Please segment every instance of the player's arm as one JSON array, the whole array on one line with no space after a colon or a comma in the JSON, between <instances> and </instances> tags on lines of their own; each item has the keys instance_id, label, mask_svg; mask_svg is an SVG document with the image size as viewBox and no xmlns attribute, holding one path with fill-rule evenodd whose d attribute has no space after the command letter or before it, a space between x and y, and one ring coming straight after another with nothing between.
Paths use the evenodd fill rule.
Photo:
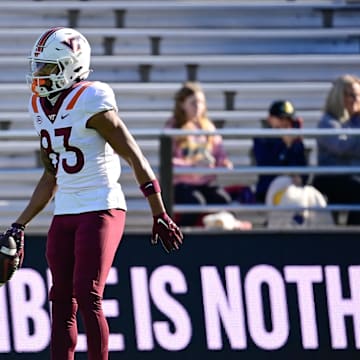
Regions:
<instances>
[{"instance_id":1,"label":"player's arm","mask_svg":"<svg viewBox=\"0 0 360 360\"><path fill-rule=\"evenodd\" d=\"M45 152L41 151L43 164L45 169L35 188L31 198L27 206L16 220L4 233L0 235L0 286L8 281L16 270L21 267L24 257L24 233L25 227L49 202L52 198L57 188L56 181L55 172ZM10 246L14 241L16 248ZM16 251L16 253L12 255L11 251Z\"/></svg>"},{"instance_id":2,"label":"player's arm","mask_svg":"<svg viewBox=\"0 0 360 360\"><path fill-rule=\"evenodd\" d=\"M88 122L87 126L98 131L101 136L105 139L122 158L126 160L133 170L138 183L141 185L155 179L156 177L148 161L144 156L136 141L130 133L123 121L120 119L115 111L111 110L94 115ZM153 215L157 215L165 211L165 207L158 192L153 195L148 197L149 202Z\"/></svg>"},{"instance_id":3,"label":"player's arm","mask_svg":"<svg viewBox=\"0 0 360 360\"><path fill-rule=\"evenodd\" d=\"M183 235L178 227L167 214L160 192L160 187L153 171L148 161L143 154L140 148L135 140L128 130L126 126L114 110L109 110L95 115L89 119L87 126L96 130L113 148L122 158L126 160L133 170L141 189L148 200L154 219L152 242L156 243L159 238L166 251L178 249L182 243Z\"/></svg>"},{"instance_id":4,"label":"player's arm","mask_svg":"<svg viewBox=\"0 0 360 360\"><path fill-rule=\"evenodd\" d=\"M56 191L57 187L56 183L55 170L50 161L45 151L41 150L40 153L42 162L44 167L44 171L35 188L28 204L20 215L15 222L21 224L25 226L40 212L44 209L46 205L50 202L54 195Z\"/></svg>"}]
</instances>

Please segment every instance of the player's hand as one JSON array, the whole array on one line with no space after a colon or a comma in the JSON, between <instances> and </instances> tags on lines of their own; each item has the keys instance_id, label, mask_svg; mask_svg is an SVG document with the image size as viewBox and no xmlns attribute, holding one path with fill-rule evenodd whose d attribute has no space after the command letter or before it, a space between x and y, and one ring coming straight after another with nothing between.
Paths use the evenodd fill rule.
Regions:
<instances>
[{"instance_id":1,"label":"player's hand","mask_svg":"<svg viewBox=\"0 0 360 360\"><path fill-rule=\"evenodd\" d=\"M151 243L155 245L160 241L165 251L168 252L175 250L178 250L183 242L183 235L180 229L168 215L166 212L160 214L153 217L154 222L153 223Z\"/></svg>"},{"instance_id":2,"label":"player's hand","mask_svg":"<svg viewBox=\"0 0 360 360\"><path fill-rule=\"evenodd\" d=\"M24 226L19 224L14 223L13 225L2 234L0 236L0 286L1 286L8 282L16 271L21 267L24 256Z\"/></svg>"},{"instance_id":3,"label":"player's hand","mask_svg":"<svg viewBox=\"0 0 360 360\"><path fill-rule=\"evenodd\" d=\"M4 248L5 244L9 243L9 238L13 238L16 244L16 254L19 258L19 268L20 268L23 262L24 256L24 234L25 226L17 223L13 223L1 236L0 234L0 242Z\"/></svg>"}]
</instances>

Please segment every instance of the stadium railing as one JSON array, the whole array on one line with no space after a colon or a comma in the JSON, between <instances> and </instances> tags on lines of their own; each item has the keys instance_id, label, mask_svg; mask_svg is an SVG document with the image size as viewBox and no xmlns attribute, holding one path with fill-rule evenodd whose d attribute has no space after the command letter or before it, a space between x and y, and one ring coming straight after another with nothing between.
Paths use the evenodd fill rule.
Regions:
<instances>
[{"instance_id":1,"label":"stadium railing","mask_svg":"<svg viewBox=\"0 0 360 360\"><path fill-rule=\"evenodd\" d=\"M220 205L184 205L174 204L173 197L173 178L174 174L186 174L190 173L207 174L224 174L240 176L246 174L276 174L280 175L285 174L307 174L311 175L320 174L360 174L360 166L293 166L279 167L271 166L267 167L251 166L240 166L233 169L219 168L215 168L211 169L198 167L180 168L173 167L171 158L172 150L172 138L178 136L202 134L209 135L214 134L206 131L187 131L176 129L165 129L160 136L160 176L164 199L167 207L172 212L182 213L189 212L194 213L199 212L228 210L233 211L260 212L294 210L335 211L360 210L360 205L338 204L327 205L327 208L317 207L281 207L269 205L240 204ZM307 138L315 138L321 136L334 136L339 135L356 136L360 136L360 129L254 129L223 129L216 132L223 137L229 137L239 139L261 137L277 137L287 135L295 135Z\"/></svg>"},{"instance_id":2,"label":"stadium railing","mask_svg":"<svg viewBox=\"0 0 360 360\"><path fill-rule=\"evenodd\" d=\"M326 208L316 207L276 207L278 206L233 203L229 205L205 205L184 205L174 204L172 192L173 188L172 181L174 174L187 173L212 174L232 176L238 176L249 174L310 174L360 174L360 166L340 166L272 167L246 166L237 166L233 169L217 168L212 169L199 167L179 168L173 167L171 158L172 138L188 134L196 134L213 135L213 132L201 131L187 131L175 129L165 129L160 131L153 129L132 130L133 135L138 139L160 139L159 160L159 169L156 169L160 178L165 203L169 213L200 213L206 211L216 211L227 210L237 212L256 213L266 213L270 211L299 210L330 211L339 211L360 210L360 205L338 204L330 204ZM320 136L334 136L339 135L360 136L360 129L276 129L220 129L215 132L225 138L246 139L257 137L276 137L286 135L296 135L305 138L315 139ZM15 142L24 145L28 143L32 146L34 141L37 137L32 130L2 130L0 134L0 139ZM39 173L39 169L20 169L16 170L0 169L0 178L9 181L14 177L35 179ZM147 212L148 208L144 205L144 201L135 200L128 209L136 213ZM129 168L124 167L125 174L129 174Z\"/></svg>"},{"instance_id":3,"label":"stadium railing","mask_svg":"<svg viewBox=\"0 0 360 360\"><path fill-rule=\"evenodd\" d=\"M262 119L266 117L267 113L266 110L208 110L208 115L213 121L218 129L223 128L253 128ZM120 115L122 119L126 124L130 130L147 128L149 123L154 128L162 129L166 122L171 116L171 110L155 110L151 111L143 110L137 111L121 111ZM30 129L33 126L28 112L24 111L0 111L0 130ZM301 110L301 114L304 119L304 127L309 128L313 127L317 122L321 114L321 110Z\"/></svg>"}]
</instances>

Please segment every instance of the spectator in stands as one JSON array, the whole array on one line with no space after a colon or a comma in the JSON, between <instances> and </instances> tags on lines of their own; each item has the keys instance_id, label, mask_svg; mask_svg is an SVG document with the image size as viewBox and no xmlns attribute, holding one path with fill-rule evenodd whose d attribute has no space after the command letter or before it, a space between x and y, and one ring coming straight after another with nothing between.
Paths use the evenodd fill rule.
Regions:
<instances>
[{"instance_id":1,"label":"spectator in stands","mask_svg":"<svg viewBox=\"0 0 360 360\"><path fill-rule=\"evenodd\" d=\"M281 137L275 138L268 137L264 138L255 138L253 141L253 153L255 160L257 166L307 166L307 160L305 148L302 139L299 137L286 135ZM269 109L268 117L262 121L263 128L282 129L300 128L302 125L302 119L296 115L294 107L290 101L284 100L279 100L272 103ZM256 187L256 202L265 203L266 194L270 184L277 175L272 173L271 175L259 175ZM295 176L295 183L302 186L307 180L307 176Z\"/></svg>"},{"instance_id":2,"label":"spectator in stands","mask_svg":"<svg viewBox=\"0 0 360 360\"><path fill-rule=\"evenodd\" d=\"M222 137L218 135L186 135L174 138L173 147L173 165L179 167L206 167L210 168L219 167L232 168L233 164L227 155L223 145ZM166 127L187 130L206 130L212 132L216 130L214 123L207 117L207 109L205 95L200 85L194 82L187 82L176 92L174 100L175 102L172 116L167 122ZM216 175L203 175L194 172L190 174L178 175L174 175L174 199L176 204L227 204L231 202L231 198L224 188L220 186L216 182ZM180 224L190 226L196 225L198 221L198 217L193 214L185 214L181 216ZM245 228L251 227L251 224L247 222L241 222L240 227Z\"/></svg>"},{"instance_id":3,"label":"spectator in stands","mask_svg":"<svg viewBox=\"0 0 360 360\"><path fill-rule=\"evenodd\" d=\"M337 78L333 83L327 95L323 111L323 115L318 124L319 128L339 129L342 128L360 128L360 80L357 76L346 74ZM317 138L318 148L318 165L323 166L343 166L360 165L360 136L353 136L336 135L334 136L320 136ZM359 176L350 174L336 175L324 175L316 175L312 184L327 197L329 204L360 204L360 180ZM360 212L350 211L347 220L347 225L360 225Z\"/></svg>"}]
</instances>

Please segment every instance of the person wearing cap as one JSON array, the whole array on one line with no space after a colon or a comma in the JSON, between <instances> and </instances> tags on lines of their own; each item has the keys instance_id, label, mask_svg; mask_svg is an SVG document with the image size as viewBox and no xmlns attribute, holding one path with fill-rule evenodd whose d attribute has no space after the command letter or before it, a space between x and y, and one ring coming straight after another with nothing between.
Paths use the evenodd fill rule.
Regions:
<instances>
[{"instance_id":1,"label":"person wearing cap","mask_svg":"<svg viewBox=\"0 0 360 360\"><path fill-rule=\"evenodd\" d=\"M308 164L306 156L306 152L303 141L300 137L286 135L281 137L275 138L269 137L253 139L253 153L255 162L257 166L305 166ZM267 118L261 122L264 128L283 129L299 128L302 127L302 118L296 115L295 109L292 103L287 100L279 100L273 102L269 109ZM272 174L270 175L259 175L255 194L257 202L265 203L266 194L270 184L278 174ZM299 185L304 184L307 180L307 175L302 176L296 176L295 180Z\"/></svg>"}]
</instances>

